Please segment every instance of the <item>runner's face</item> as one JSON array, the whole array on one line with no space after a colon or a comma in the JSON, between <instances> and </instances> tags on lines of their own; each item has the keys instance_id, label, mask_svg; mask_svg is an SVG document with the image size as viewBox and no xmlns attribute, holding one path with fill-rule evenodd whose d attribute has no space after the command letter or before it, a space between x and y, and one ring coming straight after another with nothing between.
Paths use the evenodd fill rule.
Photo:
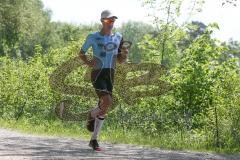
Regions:
<instances>
[{"instance_id":1,"label":"runner's face","mask_svg":"<svg viewBox=\"0 0 240 160\"><path fill-rule=\"evenodd\" d=\"M115 18L106 18L102 20L102 22L104 30L109 31L111 31L113 28L115 20Z\"/></svg>"}]
</instances>

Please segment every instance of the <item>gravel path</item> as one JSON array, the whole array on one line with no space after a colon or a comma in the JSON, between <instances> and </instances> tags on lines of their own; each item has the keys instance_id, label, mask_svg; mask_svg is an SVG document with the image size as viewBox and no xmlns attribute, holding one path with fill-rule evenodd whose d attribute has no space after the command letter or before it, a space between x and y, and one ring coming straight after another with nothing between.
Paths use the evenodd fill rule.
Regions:
<instances>
[{"instance_id":1,"label":"gravel path","mask_svg":"<svg viewBox=\"0 0 240 160\"><path fill-rule=\"evenodd\" d=\"M107 160L118 160L127 159L131 160L136 159L163 160L240 160L240 155L232 155L214 154L197 152L177 151L173 151L157 149L148 148L139 146L120 144L101 143L102 148L103 146L104 151L99 152L95 152L91 150L88 146L88 141L77 139L71 138L51 137L31 135L5 129L0 129L0 160L8 160L47 159L65 159L69 160L82 159Z\"/></svg>"}]
</instances>

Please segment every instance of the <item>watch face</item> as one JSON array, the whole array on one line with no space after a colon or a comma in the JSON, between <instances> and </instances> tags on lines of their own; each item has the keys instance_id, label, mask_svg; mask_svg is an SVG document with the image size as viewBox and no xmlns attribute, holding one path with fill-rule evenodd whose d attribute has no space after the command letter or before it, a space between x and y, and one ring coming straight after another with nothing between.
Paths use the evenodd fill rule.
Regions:
<instances>
[{"instance_id":1,"label":"watch face","mask_svg":"<svg viewBox=\"0 0 240 160\"><path fill-rule=\"evenodd\" d=\"M114 42L111 42L107 43L104 47L106 51L112 51L116 49L117 48L117 44L114 43Z\"/></svg>"},{"instance_id":2,"label":"watch face","mask_svg":"<svg viewBox=\"0 0 240 160\"><path fill-rule=\"evenodd\" d=\"M122 46L123 47L129 49L131 47L132 43L133 42L127 41L123 41Z\"/></svg>"}]
</instances>

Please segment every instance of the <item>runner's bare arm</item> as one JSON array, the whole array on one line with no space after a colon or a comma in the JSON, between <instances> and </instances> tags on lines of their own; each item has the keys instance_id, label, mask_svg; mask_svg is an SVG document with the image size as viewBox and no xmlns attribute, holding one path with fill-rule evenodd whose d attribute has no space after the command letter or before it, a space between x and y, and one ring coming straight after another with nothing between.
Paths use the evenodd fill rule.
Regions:
<instances>
[{"instance_id":1,"label":"runner's bare arm","mask_svg":"<svg viewBox=\"0 0 240 160\"><path fill-rule=\"evenodd\" d=\"M117 60L120 64L126 62L127 59L128 49L122 48L123 40L123 39L122 37L118 51L117 58Z\"/></svg>"},{"instance_id":2,"label":"runner's bare arm","mask_svg":"<svg viewBox=\"0 0 240 160\"><path fill-rule=\"evenodd\" d=\"M120 64L123 63L125 63L127 59L128 50L126 49L122 49L122 52L117 55L117 59Z\"/></svg>"},{"instance_id":3,"label":"runner's bare arm","mask_svg":"<svg viewBox=\"0 0 240 160\"><path fill-rule=\"evenodd\" d=\"M88 60L86 55L85 54L82 50L80 50L79 55L80 59L86 64L91 67L95 65L95 61L93 60Z\"/></svg>"}]
</instances>

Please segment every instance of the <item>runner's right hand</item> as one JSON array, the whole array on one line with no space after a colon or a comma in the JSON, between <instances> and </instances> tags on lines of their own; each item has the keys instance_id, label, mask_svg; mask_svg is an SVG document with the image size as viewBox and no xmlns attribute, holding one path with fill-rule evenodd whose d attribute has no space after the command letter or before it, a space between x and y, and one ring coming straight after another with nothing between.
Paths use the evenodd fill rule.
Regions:
<instances>
[{"instance_id":1,"label":"runner's right hand","mask_svg":"<svg viewBox=\"0 0 240 160\"><path fill-rule=\"evenodd\" d=\"M96 64L96 60L94 59L92 59L88 61L87 62L86 64L90 67L94 67Z\"/></svg>"}]
</instances>

